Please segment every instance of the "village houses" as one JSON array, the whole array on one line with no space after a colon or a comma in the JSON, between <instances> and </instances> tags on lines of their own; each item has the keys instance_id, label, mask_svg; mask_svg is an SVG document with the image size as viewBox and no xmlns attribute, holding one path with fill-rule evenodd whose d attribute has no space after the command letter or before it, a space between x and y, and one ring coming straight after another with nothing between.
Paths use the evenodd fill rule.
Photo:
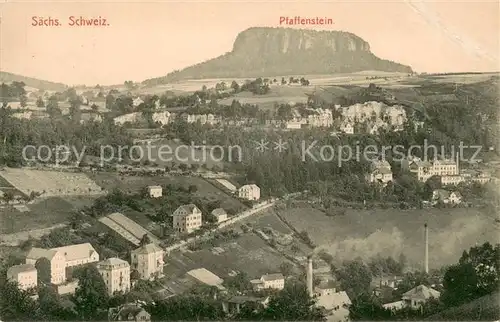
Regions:
<instances>
[{"instance_id":1,"label":"village houses","mask_svg":"<svg viewBox=\"0 0 500 322\"><path fill-rule=\"evenodd\" d=\"M402 160L401 163L402 169L408 171L416 176L418 180L422 182L426 182L430 177L435 176L440 176L443 181L443 177L450 176L455 176L459 175L459 167L458 154L456 160L447 159L439 160L437 158L432 161L423 161L417 157L412 157ZM446 183L447 179L444 179Z\"/></svg>"},{"instance_id":2,"label":"village houses","mask_svg":"<svg viewBox=\"0 0 500 322\"><path fill-rule=\"evenodd\" d=\"M271 289L282 290L284 287L285 279L282 273L275 273L273 274L268 274L264 275L259 279L255 279L250 281L254 290L258 291L266 289Z\"/></svg>"},{"instance_id":3,"label":"village houses","mask_svg":"<svg viewBox=\"0 0 500 322\"><path fill-rule=\"evenodd\" d=\"M437 189L433 191L432 199L431 203L434 205L440 202L441 202L445 204L449 204L456 205L461 203L462 199L460 192L456 191L452 191L452 192L442 189Z\"/></svg>"},{"instance_id":4,"label":"village houses","mask_svg":"<svg viewBox=\"0 0 500 322\"><path fill-rule=\"evenodd\" d=\"M110 258L97 263L97 269L102 277L105 283L106 288L110 296L117 292L122 292L127 293L130 289L130 266L128 262L118 258Z\"/></svg>"},{"instance_id":5,"label":"village houses","mask_svg":"<svg viewBox=\"0 0 500 322\"><path fill-rule=\"evenodd\" d=\"M153 243L144 245L132 251L131 252L131 269L136 270L139 274L140 278L146 280L152 280L162 276L164 260L163 261L164 253L163 249L157 246Z\"/></svg>"},{"instance_id":6,"label":"village houses","mask_svg":"<svg viewBox=\"0 0 500 322\"><path fill-rule=\"evenodd\" d=\"M37 270L34 265L30 264L21 264L10 267L7 271L7 280L19 283L18 284L18 288L23 290L27 290L33 288L37 286L38 282Z\"/></svg>"},{"instance_id":7,"label":"village houses","mask_svg":"<svg viewBox=\"0 0 500 322\"><path fill-rule=\"evenodd\" d=\"M260 198L260 188L255 184L247 184L249 185L244 185L238 189L238 197L243 199L250 200L259 200Z\"/></svg>"},{"instance_id":8,"label":"village houses","mask_svg":"<svg viewBox=\"0 0 500 322\"><path fill-rule=\"evenodd\" d=\"M202 225L202 213L200 209L196 205L192 204L187 204L179 207L174 211L173 215L173 229L178 232L183 233L190 233L194 231L199 229Z\"/></svg>"}]
</instances>

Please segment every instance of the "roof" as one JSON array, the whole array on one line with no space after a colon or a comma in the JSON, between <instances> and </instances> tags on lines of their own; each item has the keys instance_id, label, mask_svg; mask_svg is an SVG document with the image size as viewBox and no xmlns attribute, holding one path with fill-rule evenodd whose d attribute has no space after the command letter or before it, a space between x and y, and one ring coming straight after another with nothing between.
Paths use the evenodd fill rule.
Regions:
<instances>
[{"instance_id":1,"label":"roof","mask_svg":"<svg viewBox=\"0 0 500 322\"><path fill-rule=\"evenodd\" d=\"M317 305L319 306L323 306L324 308L328 310L332 309L337 306L342 307L345 305L349 305L351 304L351 300L350 299L345 291L341 291L339 292L332 293L330 294L326 294L318 297Z\"/></svg>"},{"instance_id":2,"label":"roof","mask_svg":"<svg viewBox=\"0 0 500 322\"><path fill-rule=\"evenodd\" d=\"M325 281L321 281L320 283L316 288L321 290L334 289L338 286L336 284L333 280L327 280Z\"/></svg>"},{"instance_id":3,"label":"roof","mask_svg":"<svg viewBox=\"0 0 500 322\"><path fill-rule=\"evenodd\" d=\"M57 253L57 251L51 249L47 249L39 248L34 247L29 251L26 257L28 259L37 260L41 258L46 258L50 261Z\"/></svg>"},{"instance_id":4,"label":"roof","mask_svg":"<svg viewBox=\"0 0 500 322\"><path fill-rule=\"evenodd\" d=\"M164 250L153 243L149 243L151 244L144 245L136 249L131 251L131 253L136 254L149 254L159 252Z\"/></svg>"},{"instance_id":5,"label":"roof","mask_svg":"<svg viewBox=\"0 0 500 322\"><path fill-rule=\"evenodd\" d=\"M271 281L280 280L284 279L284 278L283 274L279 273L275 273L273 274L267 274L262 276L261 278L265 281Z\"/></svg>"},{"instance_id":6,"label":"roof","mask_svg":"<svg viewBox=\"0 0 500 322\"><path fill-rule=\"evenodd\" d=\"M222 208L217 208L212 211L212 215L217 216L227 215L227 212Z\"/></svg>"},{"instance_id":7,"label":"roof","mask_svg":"<svg viewBox=\"0 0 500 322\"><path fill-rule=\"evenodd\" d=\"M159 185L152 185L147 187L149 188L147 189L161 189L163 188Z\"/></svg>"},{"instance_id":8,"label":"roof","mask_svg":"<svg viewBox=\"0 0 500 322\"><path fill-rule=\"evenodd\" d=\"M201 212L198 207L194 204L185 204L187 205L182 205L177 208L174 212L174 215L176 215L178 211L179 210L181 209L189 213L193 213L195 210L196 209Z\"/></svg>"},{"instance_id":9,"label":"roof","mask_svg":"<svg viewBox=\"0 0 500 322\"><path fill-rule=\"evenodd\" d=\"M131 313L135 318L140 312L145 311L140 305L133 303L128 303L119 307L111 308L108 311L109 320L116 321L124 321L128 320L128 317ZM149 313L145 312L149 315Z\"/></svg>"},{"instance_id":10,"label":"roof","mask_svg":"<svg viewBox=\"0 0 500 322\"><path fill-rule=\"evenodd\" d=\"M110 266L114 266L122 264L126 264L126 266L130 266L128 262L118 258L114 257L102 261L98 263L98 266L106 266L104 267Z\"/></svg>"},{"instance_id":11,"label":"roof","mask_svg":"<svg viewBox=\"0 0 500 322\"><path fill-rule=\"evenodd\" d=\"M437 298L441 297L440 296L440 292L433 289L422 284L410 290L403 294L402 298L405 299L426 300L432 297Z\"/></svg>"},{"instance_id":12,"label":"roof","mask_svg":"<svg viewBox=\"0 0 500 322\"><path fill-rule=\"evenodd\" d=\"M255 184L246 184L248 185L244 185L240 187L240 190L247 187L255 189L261 189Z\"/></svg>"},{"instance_id":13,"label":"roof","mask_svg":"<svg viewBox=\"0 0 500 322\"><path fill-rule=\"evenodd\" d=\"M62 252L66 258L67 261L70 261L89 258L92 254L96 253L96 251L90 243L82 243L84 244L79 244L66 246L62 247L54 248L51 250Z\"/></svg>"},{"instance_id":14,"label":"roof","mask_svg":"<svg viewBox=\"0 0 500 322\"><path fill-rule=\"evenodd\" d=\"M392 174L392 172L390 168L382 167L378 168L377 168L371 173L378 174L376 173L385 174Z\"/></svg>"},{"instance_id":15,"label":"roof","mask_svg":"<svg viewBox=\"0 0 500 322\"><path fill-rule=\"evenodd\" d=\"M227 301L230 303L241 304L249 302L256 302L260 303L265 302L267 298L256 297L250 296L233 296Z\"/></svg>"},{"instance_id":16,"label":"roof","mask_svg":"<svg viewBox=\"0 0 500 322\"><path fill-rule=\"evenodd\" d=\"M188 275L192 277L201 282L210 286L215 286L221 288L223 288L221 284L223 283L223 280L215 274L204 268L199 268L187 272Z\"/></svg>"},{"instance_id":17,"label":"roof","mask_svg":"<svg viewBox=\"0 0 500 322\"><path fill-rule=\"evenodd\" d=\"M10 275L16 275L20 273L32 271L36 271L36 269L34 265L30 264L19 264L21 265L16 265L11 267L7 270L7 274Z\"/></svg>"}]
</instances>

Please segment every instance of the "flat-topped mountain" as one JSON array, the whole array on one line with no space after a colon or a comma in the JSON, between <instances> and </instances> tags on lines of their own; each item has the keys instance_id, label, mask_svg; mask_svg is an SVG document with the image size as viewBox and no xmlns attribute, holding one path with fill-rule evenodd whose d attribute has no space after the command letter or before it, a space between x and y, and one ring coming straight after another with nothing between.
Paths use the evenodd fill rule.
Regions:
<instances>
[{"instance_id":1,"label":"flat-topped mountain","mask_svg":"<svg viewBox=\"0 0 500 322\"><path fill-rule=\"evenodd\" d=\"M216 58L170 73L165 76L144 81L145 84L152 85L181 80L190 79L217 78L238 78L268 76L348 73L367 70L412 73L411 67L376 57L370 50L369 44L361 38L351 33L338 31L325 31L303 30L287 28L274 28L254 27L239 33L234 43L232 51Z\"/></svg>"}]
</instances>

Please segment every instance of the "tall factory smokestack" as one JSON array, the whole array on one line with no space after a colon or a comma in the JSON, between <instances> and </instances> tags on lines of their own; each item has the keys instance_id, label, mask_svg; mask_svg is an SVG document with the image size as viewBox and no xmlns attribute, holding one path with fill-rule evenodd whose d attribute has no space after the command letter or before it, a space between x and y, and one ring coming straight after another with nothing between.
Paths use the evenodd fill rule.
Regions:
<instances>
[{"instance_id":1,"label":"tall factory smokestack","mask_svg":"<svg viewBox=\"0 0 500 322\"><path fill-rule=\"evenodd\" d=\"M307 281L307 287L308 293L310 297L313 297L313 267L312 256L311 254L308 258L307 269L306 275Z\"/></svg>"},{"instance_id":2,"label":"tall factory smokestack","mask_svg":"<svg viewBox=\"0 0 500 322\"><path fill-rule=\"evenodd\" d=\"M425 252L424 265L424 269L425 273L428 273L429 271L429 261L428 242L428 227L426 222L424 225L424 230L425 248Z\"/></svg>"}]
</instances>

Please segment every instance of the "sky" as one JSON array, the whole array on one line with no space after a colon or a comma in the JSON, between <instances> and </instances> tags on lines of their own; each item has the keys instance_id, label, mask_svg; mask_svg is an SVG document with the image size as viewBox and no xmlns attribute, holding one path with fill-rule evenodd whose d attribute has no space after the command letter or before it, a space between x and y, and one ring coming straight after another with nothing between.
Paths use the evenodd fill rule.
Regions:
<instances>
[{"instance_id":1,"label":"sky","mask_svg":"<svg viewBox=\"0 0 500 322\"><path fill-rule=\"evenodd\" d=\"M141 81L149 78L163 76L172 71L213 58L230 51L238 33L250 27L279 27L280 16L312 18L319 17L331 18L335 24L323 26L299 26L308 29L349 31L369 42L372 52L379 57L408 65L418 72L499 71L500 13L499 2L495 0L466 2L455 0L426 1L400 0L311 1L289 2L268 0L264 1L171 1L141 2L112 1L100 2L94 1L80 2L60 0L49 2L31 2L11 1L0 3L0 70L71 85L120 84L126 80ZM105 18L109 26L95 26L77 27L68 25L70 16ZM32 17L59 19L61 26L32 26Z\"/></svg>"}]
</instances>

